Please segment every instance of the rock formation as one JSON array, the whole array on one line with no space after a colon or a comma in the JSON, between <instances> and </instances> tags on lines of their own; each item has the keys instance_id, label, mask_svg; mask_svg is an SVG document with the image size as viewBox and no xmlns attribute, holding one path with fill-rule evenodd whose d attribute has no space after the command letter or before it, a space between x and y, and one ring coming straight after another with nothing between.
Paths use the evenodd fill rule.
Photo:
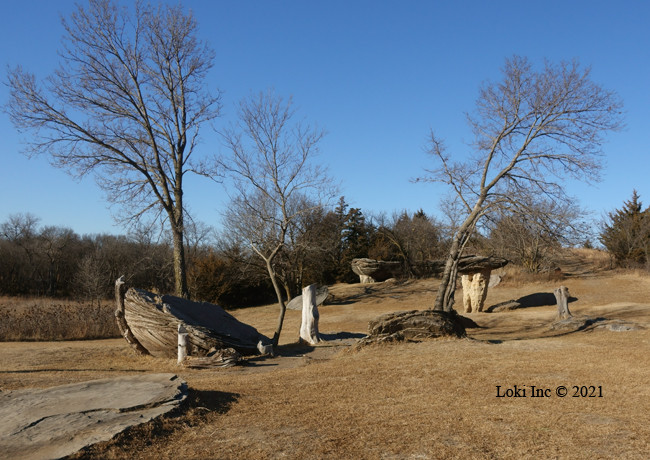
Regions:
<instances>
[{"instance_id":1,"label":"rock formation","mask_svg":"<svg viewBox=\"0 0 650 460\"><path fill-rule=\"evenodd\" d=\"M427 310L413 310L384 314L369 322L368 331L369 335L358 342L357 348L374 343L379 343L403 341L414 341L445 336L458 337L465 337L466 333L464 325L464 318L458 315L454 311L450 312Z\"/></svg>"},{"instance_id":2,"label":"rock formation","mask_svg":"<svg viewBox=\"0 0 650 460\"><path fill-rule=\"evenodd\" d=\"M464 311L467 313L483 311L484 305L491 279L491 270L502 267L509 263L507 259L492 257L471 256L464 256L459 262L458 273L462 275L461 280L463 291L463 297Z\"/></svg>"},{"instance_id":3,"label":"rock formation","mask_svg":"<svg viewBox=\"0 0 650 460\"><path fill-rule=\"evenodd\" d=\"M314 345L320 341L319 331L318 330L319 314L317 306L317 286L313 284L303 288L302 301L303 305L302 312L302 318L300 330L300 339L310 344Z\"/></svg>"},{"instance_id":4,"label":"rock formation","mask_svg":"<svg viewBox=\"0 0 650 460\"><path fill-rule=\"evenodd\" d=\"M271 343L270 339L262 335L253 327L239 321L220 307L206 302L195 302L174 296L154 294L140 289L130 288L124 293L119 279L116 283L116 299L118 306L116 317L123 335L137 352L170 358L178 356L178 326L182 324L187 333L187 354L193 356L204 356L214 349L233 348L243 355L260 354L259 346Z\"/></svg>"},{"instance_id":5,"label":"rock formation","mask_svg":"<svg viewBox=\"0 0 650 460\"><path fill-rule=\"evenodd\" d=\"M146 422L178 407L187 395L187 384L173 374L139 374L135 375L70 384L43 389L30 389L0 392L0 449L3 458L51 459L65 457L95 443L109 440L129 427Z\"/></svg>"},{"instance_id":6,"label":"rock formation","mask_svg":"<svg viewBox=\"0 0 650 460\"><path fill-rule=\"evenodd\" d=\"M402 266L400 262L388 261L382 261L365 258L358 258L351 261L352 271L360 277L360 283L369 283L385 281L390 278L399 277L402 273Z\"/></svg>"},{"instance_id":7,"label":"rock formation","mask_svg":"<svg viewBox=\"0 0 650 460\"><path fill-rule=\"evenodd\" d=\"M316 306L319 306L323 304L329 295L329 291L327 286L320 286L316 288ZM286 308L292 310L302 311L303 307L303 299L302 294L293 298L287 303Z\"/></svg>"}]
</instances>

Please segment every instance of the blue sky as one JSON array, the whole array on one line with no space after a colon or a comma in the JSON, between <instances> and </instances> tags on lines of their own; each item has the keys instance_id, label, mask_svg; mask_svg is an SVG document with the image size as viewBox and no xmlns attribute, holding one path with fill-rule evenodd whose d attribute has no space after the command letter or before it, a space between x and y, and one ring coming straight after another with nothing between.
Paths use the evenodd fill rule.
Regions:
<instances>
[{"instance_id":1,"label":"blue sky","mask_svg":"<svg viewBox=\"0 0 650 460\"><path fill-rule=\"evenodd\" d=\"M498 79L504 59L517 53L534 61L579 59L582 64L592 66L592 79L619 94L625 105L626 129L607 137L603 181L592 186L578 183L565 184L570 193L597 218L622 204L636 187L645 205L650 205L650 31L650 1L553 1L537 2L505 1L191 1L181 2L197 16L202 37L216 50L216 62L207 84L224 92L224 115L215 123L218 130L235 116L235 104L243 97L273 87L279 95L293 96L299 114L328 132L321 144L320 163L327 165L349 205L361 208L366 214L421 209L432 215L439 214L439 200L446 191L442 185L410 183L426 167L433 166L423 150L430 128L446 141L450 153L463 156L469 152L470 133L465 122L465 113L472 111L481 81ZM0 223L13 213L29 212L40 218L43 224L69 227L79 233L121 233L125 230L115 225L106 199L91 177L78 182L61 170L51 167L46 156L29 159L21 154L20 138L5 113L0 113L0 152L3 166L0 172ZM5 4L0 19L0 60L6 80L5 66L21 65L42 79L55 68L62 30L59 17L68 15L74 8L74 1L23 0ZM223 187L198 176L186 182L186 201L196 219L218 227L228 199ZM205 126L197 155L226 153L213 129ZM8 90L0 85L0 104L7 102Z\"/></svg>"}]
</instances>

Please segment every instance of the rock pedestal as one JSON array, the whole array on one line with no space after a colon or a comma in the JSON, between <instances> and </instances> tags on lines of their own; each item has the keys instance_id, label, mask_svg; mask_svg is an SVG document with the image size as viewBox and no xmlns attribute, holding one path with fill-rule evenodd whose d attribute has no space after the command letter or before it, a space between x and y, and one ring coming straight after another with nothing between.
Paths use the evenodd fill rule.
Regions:
<instances>
[{"instance_id":1,"label":"rock pedestal","mask_svg":"<svg viewBox=\"0 0 650 460\"><path fill-rule=\"evenodd\" d=\"M472 255L463 257L459 262L458 269L458 273L462 275L461 281L463 289L463 296L464 310L466 313L477 312L483 312L485 301L491 281L491 270L502 267L509 263L507 259L492 257L485 257ZM495 277L495 284L499 284Z\"/></svg>"},{"instance_id":2,"label":"rock pedestal","mask_svg":"<svg viewBox=\"0 0 650 460\"><path fill-rule=\"evenodd\" d=\"M402 273L402 266L400 262L390 261L382 261L365 258L358 258L351 261L351 267L354 273L360 277L360 283L371 283L384 281L390 278L399 277Z\"/></svg>"},{"instance_id":3,"label":"rock pedestal","mask_svg":"<svg viewBox=\"0 0 650 460\"><path fill-rule=\"evenodd\" d=\"M483 311L485 300L487 296L490 279L491 271L490 269L484 269L478 272L470 274L463 274L461 280L463 291L463 297L464 311L467 313Z\"/></svg>"},{"instance_id":4,"label":"rock pedestal","mask_svg":"<svg viewBox=\"0 0 650 460\"><path fill-rule=\"evenodd\" d=\"M319 314L317 306L317 286L315 283L304 288L302 292L302 301L303 305L302 312L302 319L300 331L300 338L310 344L315 344L320 341L318 328Z\"/></svg>"},{"instance_id":5,"label":"rock pedestal","mask_svg":"<svg viewBox=\"0 0 650 460\"><path fill-rule=\"evenodd\" d=\"M559 288L554 290L554 294L556 299L558 308L557 317L558 321L559 320L567 319L573 316L569 310L568 303L569 293L568 288L564 286L560 286Z\"/></svg>"}]
</instances>

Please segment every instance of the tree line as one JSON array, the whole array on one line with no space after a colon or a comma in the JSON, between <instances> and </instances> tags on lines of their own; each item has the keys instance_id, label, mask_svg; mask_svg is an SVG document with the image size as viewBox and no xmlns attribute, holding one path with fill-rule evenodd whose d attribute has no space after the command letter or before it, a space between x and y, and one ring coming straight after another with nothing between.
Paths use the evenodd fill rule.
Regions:
<instances>
[{"instance_id":1,"label":"tree line","mask_svg":"<svg viewBox=\"0 0 650 460\"><path fill-rule=\"evenodd\" d=\"M79 235L69 228L41 225L38 218L30 214L15 214L0 225L0 293L7 295L26 295L70 297L92 300L112 297L115 279L124 274L131 285L165 293L174 289L174 271L172 262L173 242L169 235L156 233L144 226L126 235ZM405 275L426 276L426 261L443 256L445 248L442 226L421 210L411 215L405 211L388 218L383 216L367 219L361 209L350 207L342 196L334 209L315 208L290 227L289 236L274 264L283 300L287 301L301 292L302 287L312 283L331 284L339 282L358 282L358 276L351 271L351 259L363 257L402 261ZM217 303L227 307L241 307L270 302L273 298L273 289L264 263L243 239L226 230L220 234L205 225L195 224L187 227L184 249L188 260L188 288L193 299Z\"/></svg>"},{"instance_id":2,"label":"tree line","mask_svg":"<svg viewBox=\"0 0 650 460\"><path fill-rule=\"evenodd\" d=\"M170 237L142 227L125 235L79 235L69 228L41 225L38 218L30 214L15 214L0 224L0 293L6 295L67 297L95 301L112 298L115 279L124 274L131 285L163 293L173 291L174 281L172 258L173 244ZM443 223L426 215L423 210L367 217L360 208L351 207L342 196L334 209L316 208L291 228L290 237L275 263L283 298L286 302L300 293L303 286L313 283L327 284L359 282L351 268L351 259L363 257L402 263L403 277L426 277L431 275L428 261L444 259L449 247L452 231L449 223ZM184 250L188 257L188 287L193 299L220 304L227 308L244 307L273 302L275 295L264 264L242 239L235 238L229 230L218 234L212 227L194 223L187 228ZM532 213L525 217L504 214L473 235L470 251L507 258L532 274L552 270L566 245L592 247L592 240L578 208L572 207L559 212L551 227ZM644 209L638 194L635 190L630 200L625 201L622 207L609 213L603 221L597 239L610 254L615 265L623 267L645 267L650 259L650 208Z\"/></svg>"}]
</instances>

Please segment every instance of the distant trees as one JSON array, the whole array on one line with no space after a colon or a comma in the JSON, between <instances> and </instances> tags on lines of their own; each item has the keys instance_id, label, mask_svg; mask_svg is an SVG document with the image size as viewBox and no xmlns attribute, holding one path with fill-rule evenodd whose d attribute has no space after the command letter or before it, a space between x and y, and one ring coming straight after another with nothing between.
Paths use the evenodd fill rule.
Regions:
<instances>
[{"instance_id":1,"label":"distant trees","mask_svg":"<svg viewBox=\"0 0 650 460\"><path fill-rule=\"evenodd\" d=\"M166 290L173 286L169 246L151 241L145 242L140 235L140 239L106 235L80 236L69 229L50 226L39 226L37 217L27 214L15 214L0 225L0 293L7 295L72 296L92 300L111 296L115 279L123 273L129 273L129 281L138 286Z\"/></svg>"},{"instance_id":2,"label":"distant trees","mask_svg":"<svg viewBox=\"0 0 650 460\"><path fill-rule=\"evenodd\" d=\"M428 171L421 180L442 182L449 185L457 202L466 211L451 241L444 273L434 305L434 309L448 311L453 308L458 262L480 219L503 208L514 214L534 197L543 197L555 203L569 202L562 184L569 178L583 180L596 179L600 166L598 157L605 133L621 127L620 101L615 94L602 88L591 80L589 69L582 69L576 61L556 65L546 62L540 70L534 69L527 59L516 56L505 61L501 81L485 84L480 90L475 112L467 118L474 134L473 155L462 161L454 161L446 154L443 142L434 134L430 134L428 152L436 160L436 168ZM549 223L555 217L551 214L539 215Z\"/></svg>"},{"instance_id":3,"label":"distant trees","mask_svg":"<svg viewBox=\"0 0 650 460\"><path fill-rule=\"evenodd\" d=\"M650 261L649 253L650 247L650 208L643 209L639 194L634 190L631 199L624 202L623 207L608 213L607 217L603 223L600 235L600 241L614 258L617 265L627 267L639 266L646 264Z\"/></svg>"},{"instance_id":4,"label":"distant trees","mask_svg":"<svg viewBox=\"0 0 650 460\"><path fill-rule=\"evenodd\" d=\"M389 220L382 219L378 224L372 247L370 251L370 257L385 260L396 260L402 262L405 274L410 277L426 275L428 273L427 262L442 257L444 247L441 226L428 217L422 209L410 216L406 211L396 214Z\"/></svg>"},{"instance_id":5,"label":"distant trees","mask_svg":"<svg viewBox=\"0 0 650 460\"><path fill-rule=\"evenodd\" d=\"M552 268L557 257L563 247L575 245L585 241L585 235L590 233L583 219L583 213L577 206L571 203L561 203L540 199L530 201L522 202L516 212L506 208L497 210L490 218L486 224L489 236L484 241L494 255L506 258L513 263L521 266L531 273L535 273Z\"/></svg>"},{"instance_id":6,"label":"distant trees","mask_svg":"<svg viewBox=\"0 0 650 460\"><path fill-rule=\"evenodd\" d=\"M94 172L110 201L124 205L125 221L133 222L149 212L165 221L172 234L175 287L176 295L187 296L186 257L184 252L185 208L183 201L183 181L186 173L201 168L192 158L201 126L219 115L219 94L211 95L205 88L205 77L212 66L213 52L197 38L197 22L179 6L152 6L138 2L132 15L128 7L120 8L109 0L89 0L87 8L81 6L63 23L66 32L59 69L39 86L34 75L18 67L10 71L7 82L11 96L6 108L13 123L19 130L30 131L27 152L35 154L48 153L54 165L79 176Z\"/></svg>"}]
</instances>

